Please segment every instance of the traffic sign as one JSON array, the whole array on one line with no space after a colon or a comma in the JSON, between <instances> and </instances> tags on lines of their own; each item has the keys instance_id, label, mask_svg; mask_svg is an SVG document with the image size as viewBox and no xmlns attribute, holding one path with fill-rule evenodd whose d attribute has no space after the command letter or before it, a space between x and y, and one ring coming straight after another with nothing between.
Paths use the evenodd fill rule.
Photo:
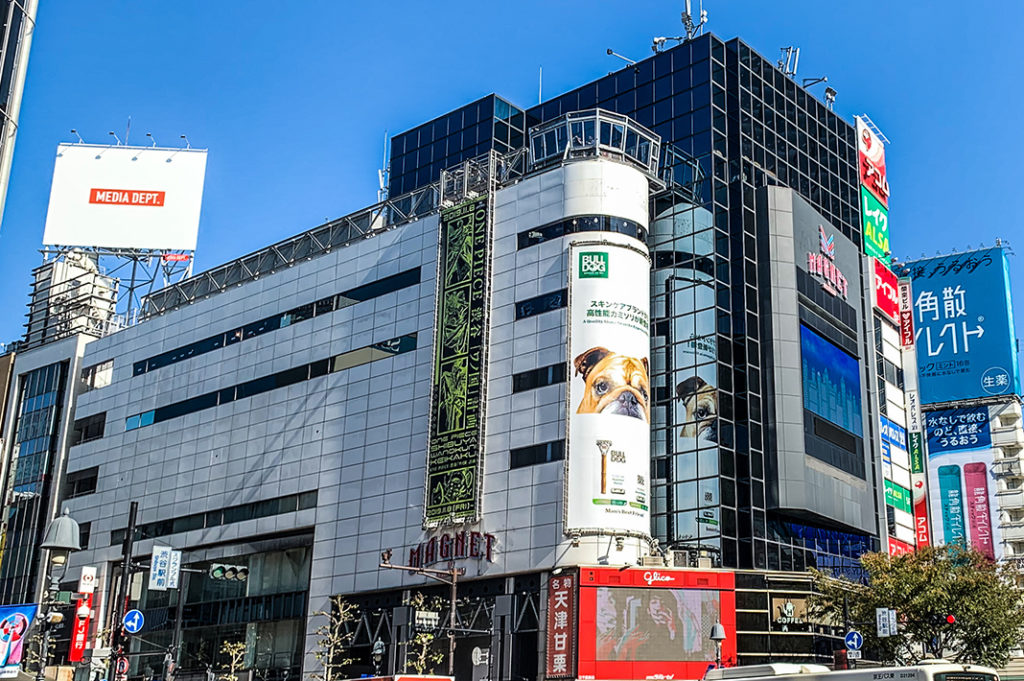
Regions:
<instances>
[{"instance_id":1,"label":"traffic sign","mask_svg":"<svg viewBox=\"0 0 1024 681\"><path fill-rule=\"evenodd\" d=\"M122 621L125 631L130 634L136 634L144 627L144 616L138 609L132 609L125 614Z\"/></svg>"},{"instance_id":2,"label":"traffic sign","mask_svg":"<svg viewBox=\"0 0 1024 681\"><path fill-rule=\"evenodd\" d=\"M118 657L116 660L115 669L115 673L119 675L126 675L129 670L129 661L127 657Z\"/></svg>"},{"instance_id":3,"label":"traffic sign","mask_svg":"<svg viewBox=\"0 0 1024 681\"><path fill-rule=\"evenodd\" d=\"M853 630L847 633L845 637L845 644L848 649L852 651L860 650L863 644L863 637L859 631Z\"/></svg>"},{"instance_id":4,"label":"traffic sign","mask_svg":"<svg viewBox=\"0 0 1024 681\"><path fill-rule=\"evenodd\" d=\"M862 659L862 650L847 650L847 659L852 660Z\"/></svg>"}]
</instances>

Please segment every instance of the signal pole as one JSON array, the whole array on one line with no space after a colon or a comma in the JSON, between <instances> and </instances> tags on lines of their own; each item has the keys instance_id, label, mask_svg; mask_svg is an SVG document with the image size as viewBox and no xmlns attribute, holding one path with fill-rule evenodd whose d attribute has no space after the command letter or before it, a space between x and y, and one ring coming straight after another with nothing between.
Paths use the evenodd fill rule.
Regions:
<instances>
[{"instance_id":1,"label":"signal pole","mask_svg":"<svg viewBox=\"0 0 1024 681\"><path fill-rule=\"evenodd\" d=\"M466 574L465 568L456 568L453 560L448 560L448 569L444 570L391 564L392 549L387 549L381 553L380 568L402 570L427 576L450 586L449 624L448 629L449 648L448 661L448 675L454 677L455 643L455 630L457 618L456 602L457 598L457 585L458 577Z\"/></svg>"}]
</instances>

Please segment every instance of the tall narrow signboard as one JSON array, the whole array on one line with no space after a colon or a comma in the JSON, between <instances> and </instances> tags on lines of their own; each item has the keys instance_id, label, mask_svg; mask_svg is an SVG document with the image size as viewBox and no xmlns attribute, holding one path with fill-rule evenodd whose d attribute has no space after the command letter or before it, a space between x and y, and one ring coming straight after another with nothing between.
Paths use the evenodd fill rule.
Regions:
<instances>
[{"instance_id":1,"label":"tall narrow signboard","mask_svg":"<svg viewBox=\"0 0 1024 681\"><path fill-rule=\"evenodd\" d=\"M565 531L587 530L650 536L649 503L650 443L652 389L649 371L650 335L649 255L641 243L621 244L603 240L579 240L570 245L569 332L567 409L569 424L568 454L566 460Z\"/></svg>"},{"instance_id":2,"label":"tall narrow signboard","mask_svg":"<svg viewBox=\"0 0 1024 681\"><path fill-rule=\"evenodd\" d=\"M436 299L436 313L424 520L425 527L478 520L480 513L480 473L483 457L487 349L490 296L491 225L489 198L484 196L444 210L440 215Z\"/></svg>"}]
</instances>

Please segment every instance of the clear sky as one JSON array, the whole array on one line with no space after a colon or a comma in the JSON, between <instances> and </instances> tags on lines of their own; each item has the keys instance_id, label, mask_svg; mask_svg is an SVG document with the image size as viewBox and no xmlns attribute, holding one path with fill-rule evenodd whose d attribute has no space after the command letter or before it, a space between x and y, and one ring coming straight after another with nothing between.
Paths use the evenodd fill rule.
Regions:
<instances>
[{"instance_id":1,"label":"clear sky","mask_svg":"<svg viewBox=\"0 0 1024 681\"><path fill-rule=\"evenodd\" d=\"M0 342L21 336L32 267L38 263L56 144L77 139L68 131L75 127L87 142L107 143L112 129L123 139L128 117L132 119L130 142L143 145L147 131L162 145L176 145L184 132L194 146L210 149L196 263L198 272L375 202L384 139L493 91L525 108L538 100L538 69L543 66L543 96L549 97L622 67L606 48L638 60L650 54L651 37L680 35L682 1L521 0L517 2L272 2L261 0L152 2L41 0L6 210L0 232ZM892 249L895 255L917 257L1008 239L1022 254L1012 259L1017 302L1024 300L1024 229L1015 201L1024 190L1023 88L1020 29L1024 24L1024 3L921 1L843 3L819 0L706 0L710 29L724 39L739 36L773 61L786 44L801 47L798 78L825 76L838 91L836 111L851 122L854 114L868 113L892 142L887 151Z\"/></svg>"}]
</instances>

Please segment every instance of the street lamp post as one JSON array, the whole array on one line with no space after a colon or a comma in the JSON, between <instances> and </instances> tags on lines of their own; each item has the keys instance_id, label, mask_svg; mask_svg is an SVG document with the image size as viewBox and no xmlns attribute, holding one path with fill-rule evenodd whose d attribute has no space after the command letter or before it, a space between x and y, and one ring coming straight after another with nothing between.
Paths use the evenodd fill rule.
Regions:
<instances>
[{"instance_id":1,"label":"street lamp post","mask_svg":"<svg viewBox=\"0 0 1024 681\"><path fill-rule=\"evenodd\" d=\"M716 622L712 627L710 635L710 639L715 643L716 649L716 668L722 668L722 643L726 638L726 634L724 626L720 622Z\"/></svg>"},{"instance_id":2,"label":"street lamp post","mask_svg":"<svg viewBox=\"0 0 1024 681\"><path fill-rule=\"evenodd\" d=\"M448 637L449 638L448 675L454 677L455 643L455 630L457 618L456 602L457 594L457 582L459 576L465 575L465 568L456 568L453 561L449 561L447 569L443 570L392 564L391 559L392 553L391 549L387 549L381 553L380 568L403 570L427 576L450 586L450 599Z\"/></svg>"},{"instance_id":3,"label":"street lamp post","mask_svg":"<svg viewBox=\"0 0 1024 681\"><path fill-rule=\"evenodd\" d=\"M48 576L50 581L46 592L40 605L40 617L43 637L38 671L36 681L45 681L45 670L49 655L50 635L52 614L51 609L57 598L60 587L60 580L66 572L68 558L71 552L80 550L79 540L80 532L78 523L70 517L69 512L66 508L63 514L52 520L47 527L43 540L40 545L40 551L49 551L49 558L44 574L44 579Z\"/></svg>"}]
</instances>

